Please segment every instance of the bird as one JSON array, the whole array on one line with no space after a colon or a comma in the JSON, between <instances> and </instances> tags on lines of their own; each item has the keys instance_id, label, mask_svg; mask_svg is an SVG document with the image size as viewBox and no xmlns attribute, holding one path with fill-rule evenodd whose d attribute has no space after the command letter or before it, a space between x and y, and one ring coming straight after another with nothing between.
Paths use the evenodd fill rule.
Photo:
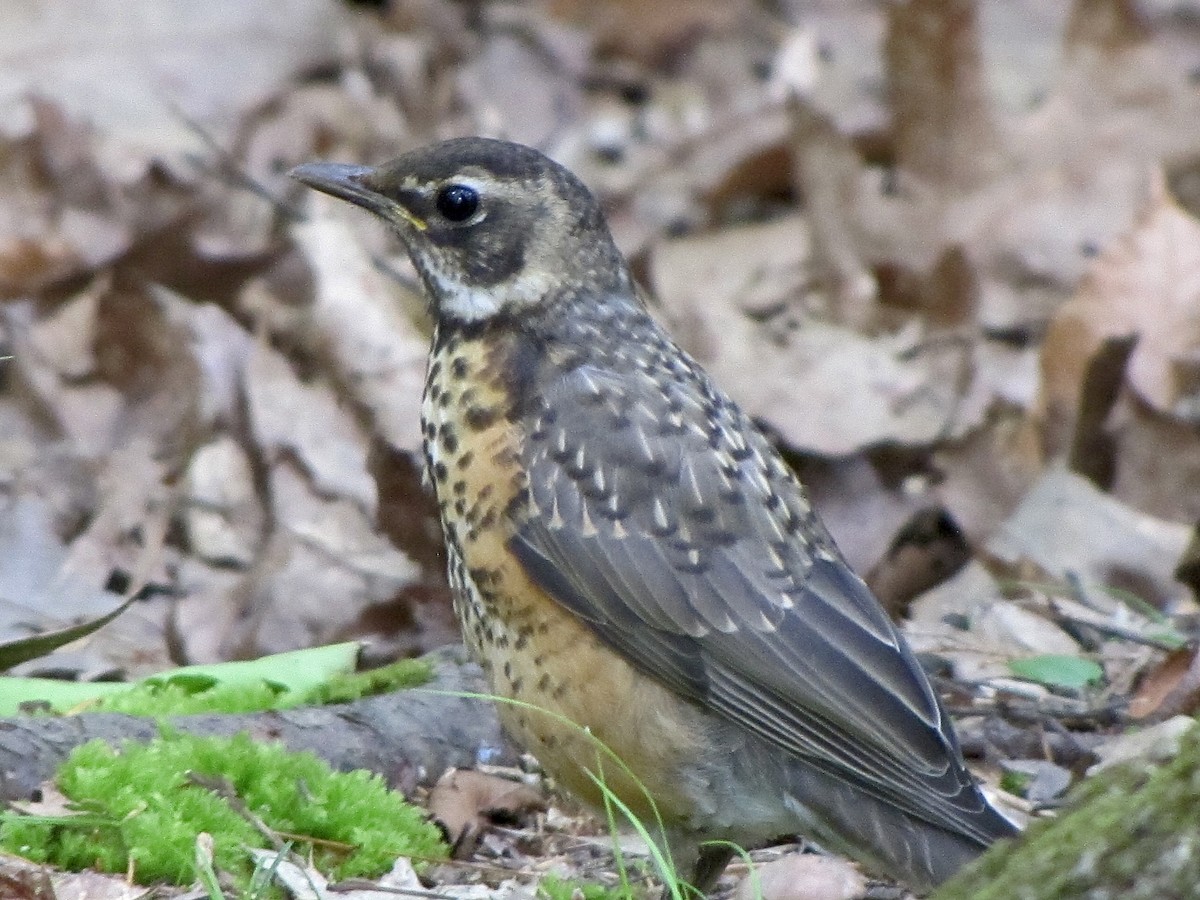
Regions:
<instances>
[{"instance_id":1,"label":"bird","mask_svg":"<svg viewBox=\"0 0 1200 900\"><path fill-rule=\"evenodd\" d=\"M966 768L953 725L911 648L827 532L799 481L764 432L659 325L612 236L599 202L576 175L533 148L490 138L464 137L424 146L376 167L326 162L301 164L289 174L307 186L367 209L394 230L418 274L435 323L421 410L425 462L443 527L449 582L465 642L482 666L505 728L559 785L596 809L622 809L646 823L662 855L701 892L712 888L737 847L798 834L922 892L931 890L1016 827L990 804Z\"/></svg>"}]
</instances>

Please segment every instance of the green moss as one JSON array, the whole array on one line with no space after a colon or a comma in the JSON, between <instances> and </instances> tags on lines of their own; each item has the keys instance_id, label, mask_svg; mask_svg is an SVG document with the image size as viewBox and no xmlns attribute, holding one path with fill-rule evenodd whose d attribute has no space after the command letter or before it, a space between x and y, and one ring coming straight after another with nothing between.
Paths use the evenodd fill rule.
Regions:
<instances>
[{"instance_id":1,"label":"green moss","mask_svg":"<svg viewBox=\"0 0 1200 900\"><path fill-rule=\"evenodd\" d=\"M293 692L282 691L264 681L254 684L215 684L199 689L172 680L143 682L132 686L127 690L98 700L91 709L145 716L184 715L215 713L234 714L281 708L299 705L304 697Z\"/></svg>"},{"instance_id":2,"label":"green moss","mask_svg":"<svg viewBox=\"0 0 1200 900\"><path fill-rule=\"evenodd\" d=\"M1070 807L1056 819L1035 822L1018 842L1002 842L933 895L940 900L967 898L974 900L1037 900L1062 897L1125 898L1133 900L1192 895L1200 881L1200 835L1196 828L1196 810L1200 808L1200 728L1193 728L1183 737L1178 755L1167 764L1114 767L1086 780L1073 795Z\"/></svg>"},{"instance_id":3,"label":"green moss","mask_svg":"<svg viewBox=\"0 0 1200 900\"><path fill-rule=\"evenodd\" d=\"M1029 786L1033 780L1033 776L1026 773L1011 771L1007 771L1002 776L1000 782L1001 789L1013 795L1024 797Z\"/></svg>"},{"instance_id":4,"label":"green moss","mask_svg":"<svg viewBox=\"0 0 1200 900\"><path fill-rule=\"evenodd\" d=\"M418 687L429 682L433 676L433 669L428 661L421 659L405 659L376 669L335 676L309 693L304 702L311 704L323 704L347 702L396 690Z\"/></svg>"},{"instance_id":5,"label":"green moss","mask_svg":"<svg viewBox=\"0 0 1200 900\"><path fill-rule=\"evenodd\" d=\"M380 777L364 772L334 773L325 762L308 753L291 753L278 745L257 743L244 735L226 739L167 734L145 745L128 742L118 751L97 740L76 749L60 769L57 785L67 797L90 814L77 821L8 815L0 826L0 845L14 853L69 869L90 867L121 873L131 865L139 883L162 881L189 885L194 879L194 843L200 831L213 836L215 865L246 885L254 869L244 849L267 843L220 795L196 784L189 773L224 780L247 807L275 831L354 846L348 856L316 843L310 848L315 865L335 878L377 875L388 869L399 855L440 856L446 852L439 833L421 811L387 788Z\"/></svg>"},{"instance_id":6,"label":"green moss","mask_svg":"<svg viewBox=\"0 0 1200 900\"><path fill-rule=\"evenodd\" d=\"M250 683L225 683L215 678L176 678L167 673L167 677L140 682L119 693L98 699L92 709L146 716L168 716L210 713L234 714L307 705L320 705L352 701L364 697L425 684L433 676L430 663L420 660L402 660L387 666L364 672L335 675L326 682L306 691L290 691L275 683L263 680Z\"/></svg>"},{"instance_id":7,"label":"green moss","mask_svg":"<svg viewBox=\"0 0 1200 900\"><path fill-rule=\"evenodd\" d=\"M559 878L548 874L538 884L538 900L631 900L631 895L618 887L607 887L594 883L583 883Z\"/></svg>"}]
</instances>

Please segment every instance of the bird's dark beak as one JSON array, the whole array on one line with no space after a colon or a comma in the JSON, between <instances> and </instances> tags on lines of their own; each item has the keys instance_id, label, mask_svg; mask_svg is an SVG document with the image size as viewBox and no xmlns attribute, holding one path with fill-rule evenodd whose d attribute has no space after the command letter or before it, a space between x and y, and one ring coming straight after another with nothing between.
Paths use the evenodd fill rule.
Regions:
<instances>
[{"instance_id":1,"label":"bird's dark beak","mask_svg":"<svg viewBox=\"0 0 1200 900\"><path fill-rule=\"evenodd\" d=\"M419 231L425 231L428 225L398 202L375 189L371 185L371 178L377 171L371 167L327 162L304 163L288 172L291 177L317 190L367 209L389 222L399 225L407 224Z\"/></svg>"}]
</instances>

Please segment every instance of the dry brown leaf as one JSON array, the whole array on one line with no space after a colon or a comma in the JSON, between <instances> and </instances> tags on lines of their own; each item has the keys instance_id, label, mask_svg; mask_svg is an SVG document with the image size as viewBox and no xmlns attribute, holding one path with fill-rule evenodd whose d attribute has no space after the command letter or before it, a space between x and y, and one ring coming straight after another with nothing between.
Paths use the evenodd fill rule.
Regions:
<instances>
[{"instance_id":1,"label":"dry brown leaf","mask_svg":"<svg viewBox=\"0 0 1200 900\"><path fill-rule=\"evenodd\" d=\"M662 61L664 57L679 53L703 34L728 28L747 4L733 0L665 0L649 4L638 0L615 0L601 4L578 0L551 0L550 9L552 15L572 24L584 25L597 36L600 49L621 56L628 56L650 64Z\"/></svg>"},{"instance_id":2,"label":"dry brown leaf","mask_svg":"<svg viewBox=\"0 0 1200 900\"><path fill-rule=\"evenodd\" d=\"M1137 336L1131 335L1125 338L1106 338L1090 359L1082 381L1068 459L1070 469L1085 476L1104 489L1111 489L1115 468L1115 440L1108 426L1108 420L1120 397L1129 358L1137 343ZM1070 425L1069 421L1046 427L1048 431ZM1057 443L1048 439L1049 444Z\"/></svg>"},{"instance_id":3,"label":"dry brown leaf","mask_svg":"<svg viewBox=\"0 0 1200 900\"><path fill-rule=\"evenodd\" d=\"M151 900L156 896L155 889L132 883L123 875L114 875L86 870L78 873L55 873L52 877L54 888L55 900Z\"/></svg>"},{"instance_id":4,"label":"dry brown leaf","mask_svg":"<svg viewBox=\"0 0 1200 900\"><path fill-rule=\"evenodd\" d=\"M985 78L978 21L978 4L971 0L919 0L887 6L888 33L885 45L897 161L902 168L927 183L959 191L979 186L998 169L1003 151Z\"/></svg>"},{"instance_id":5,"label":"dry brown leaf","mask_svg":"<svg viewBox=\"0 0 1200 900\"><path fill-rule=\"evenodd\" d=\"M1110 427L1115 439L1115 477L1111 490L1115 497L1141 511L1159 518L1183 522L1200 521L1200 492L1195 487L1200 484L1200 439L1195 425L1161 413L1134 397L1127 402L1119 404Z\"/></svg>"},{"instance_id":6,"label":"dry brown leaf","mask_svg":"<svg viewBox=\"0 0 1200 900\"><path fill-rule=\"evenodd\" d=\"M5 855L0 858L0 894L10 900L60 900L55 890L50 873L44 865L30 862L15 856Z\"/></svg>"},{"instance_id":7,"label":"dry brown leaf","mask_svg":"<svg viewBox=\"0 0 1200 900\"><path fill-rule=\"evenodd\" d=\"M804 199L806 212L812 228L813 261L828 292L837 321L860 328L869 321L878 292L875 278L864 258L864 248L854 216L862 186L862 162L849 139L834 128L832 119L817 112L804 100L796 99L790 106L793 123L791 149L797 185Z\"/></svg>"},{"instance_id":8,"label":"dry brown leaf","mask_svg":"<svg viewBox=\"0 0 1200 900\"><path fill-rule=\"evenodd\" d=\"M421 570L375 530L372 515L352 499L331 499L295 463L285 458L272 465L268 478L272 520L278 526L261 548L241 590L246 621L236 625L225 638L240 659L338 640L351 631L366 609L388 602L402 589L420 580Z\"/></svg>"},{"instance_id":9,"label":"dry brown leaf","mask_svg":"<svg viewBox=\"0 0 1200 900\"><path fill-rule=\"evenodd\" d=\"M964 354L957 346L949 352L923 345L914 330L873 338L807 319L801 304L808 277L809 249L808 230L800 217L785 217L769 224L743 227L666 243L657 248L652 259L652 280L676 337L752 415L766 419L792 447L825 456L841 456L881 443L924 444L960 432L981 420L985 403L977 390L963 395Z\"/></svg>"},{"instance_id":10,"label":"dry brown leaf","mask_svg":"<svg viewBox=\"0 0 1200 900\"><path fill-rule=\"evenodd\" d=\"M958 526L944 509L927 508L914 515L895 536L886 553L865 577L867 584L893 618L903 618L913 597L952 576L970 560L970 551Z\"/></svg>"},{"instance_id":11,"label":"dry brown leaf","mask_svg":"<svg viewBox=\"0 0 1200 900\"><path fill-rule=\"evenodd\" d=\"M4 136L0 138L0 287L2 293L16 296L92 270L112 260L129 248L130 225L116 210L117 191L104 180L94 157L96 137L78 122L68 120L58 107L36 95L18 101L10 98ZM22 125L13 130L14 119Z\"/></svg>"},{"instance_id":12,"label":"dry brown leaf","mask_svg":"<svg viewBox=\"0 0 1200 900\"><path fill-rule=\"evenodd\" d=\"M905 171L920 170L922 178L902 179L897 191L889 178L875 176L853 217L865 237L868 260L925 271L948 246L961 245L980 275L980 320L990 325L1027 327L1050 316L1071 293L1094 253L1127 228L1146 193L1146 173L1163 159L1195 154L1200 100L1189 80L1196 54L1162 25L1152 41L1136 45L1102 40L1064 54L1056 42L1067 7L1062 4L1006 4L979 8L980 37L965 29L973 14L965 3L917 3L889 7L892 14L908 23L891 38L909 55L904 81L916 82L911 119L919 126L897 140L911 152L887 144L882 154L900 154ZM1014 114L1002 121L975 114L991 93L1003 97ZM993 131L997 145L973 152L971 141ZM969 45L980 39L987 44L981 58ZM905 110L893 110L893 118L906 119Z\"/></svg>"},{"instance_id":13,"label":"dry brown leaf","mask_svg":"<svg viewBox=\"0 0 1200 900\"><path fill-rule=\"evenodd\" d=\"M1137 343L1128 362L1127 383L1156 410L1194 421L1200 414L1200 387L1193 376L1200 339L1200 223L1178 206L1168 193L1161 175L1154 180L1152 195L1132 229L1097 259L1074 298L1059 311L1052 322L1043 345L1043 382L1042 415L1049 423L1063 417L1072 420L1088 364L1105 339L1137 335Z\"/></svg>"},{"instance_id":14,"label":"dry brown leaf","mask_svg":"<svg viewBox=\"0 0 1200 900\"><path fill-rule=\"evenodd\" d=\"M501 820L510 821L532 811L545 809L545 797L540 791L519 782L475 770L461 769L449 769L438 781L430 793L428 807L432 816L444 826L456 851L474 843L479 833L490 822Z\"/></svg>"},{"instance_id":15,"label":"dry brown leaf","mask_svg":"<svg viewBox=\"0 0 1200 900\"><path fill-rule=\"evenodd\" d=\"M1200 654L1195 647L1183 647L1172 651L1143 677L1128 705L1127 712L1135 720L1144 720L1152 717L1158 719L1176 715L1195 715L1200 708Z\"/></svg>"},{"instance_id":16,"label":"dry brown leaf","mask_svg":"<svg viewBox=\"0 0 1200 900\"><path fill-rule=\"evenodd\" d=\"M942 474L934 494L954 517L972 544L980 544L993 534L1011 513L1042 472L1044 460L1036 429L1020 410L1008 405L997 408L985 424L959 440L943 442L933 453L934 466Z\"/></svg>"}]
</instances>

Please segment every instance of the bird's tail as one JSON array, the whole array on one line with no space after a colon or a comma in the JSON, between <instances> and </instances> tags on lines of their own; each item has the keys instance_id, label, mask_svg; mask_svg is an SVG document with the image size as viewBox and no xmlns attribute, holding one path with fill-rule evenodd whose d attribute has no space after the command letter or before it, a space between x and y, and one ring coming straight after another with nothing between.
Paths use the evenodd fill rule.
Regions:
<instances>
[{"instance_id":1,"label":"bird's tail","mask_svg":"<svg viewBox=\"0 0 1200 900\"><path fill-rule=\"evenodd\" d=\"M827 849L856 859L875 872L897 878L919 892L929 892L981 854L993 841L1017 835L1018 829L975 792L977 802L955 803L953 818L963 826L955 830L923 820L867 792L824 773L807 768L795 774L804 780L787 799L800 817L812 824L812 834Z\"/></svg>"}]
</instances>

